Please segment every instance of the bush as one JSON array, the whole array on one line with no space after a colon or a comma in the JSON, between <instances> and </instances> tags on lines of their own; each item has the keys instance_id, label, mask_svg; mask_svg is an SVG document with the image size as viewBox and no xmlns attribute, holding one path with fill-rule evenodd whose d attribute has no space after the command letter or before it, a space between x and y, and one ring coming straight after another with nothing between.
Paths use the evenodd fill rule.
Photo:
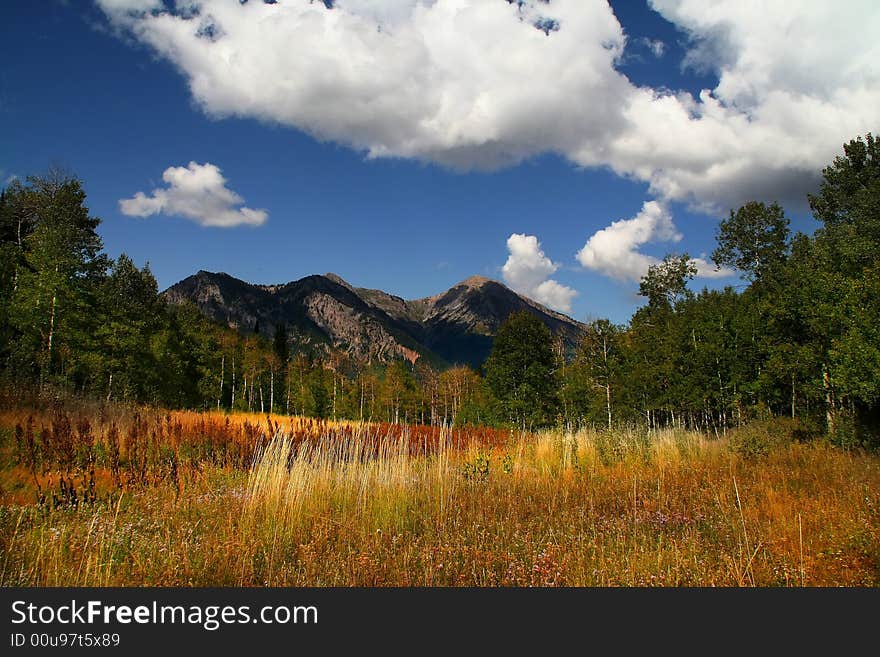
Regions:
<instances>
[{"instance_id":1,"label":"bush","mask_svg":"<svg viewBox=\"0 0 880 657\"><path fill-rule=\"evenodd\" d=\"M729 438L729 448L736 453L748 457L760 456L795 442L805 442L817 434L798 418L776 417L771 419L755 421L732 431Z\"/></svg>"},{"instance_id":2,"label":"bush","mask_svg":"<svg viewBox=\"0 0 880 657\"><path fill-rule=\"evenodd\" d=\"M471 460L464 463L463 470L464 478L469 481L478 482L484 482L488 481L490 472L490 460L487 454L479 453Z\"/></svg>"}]
</instances>

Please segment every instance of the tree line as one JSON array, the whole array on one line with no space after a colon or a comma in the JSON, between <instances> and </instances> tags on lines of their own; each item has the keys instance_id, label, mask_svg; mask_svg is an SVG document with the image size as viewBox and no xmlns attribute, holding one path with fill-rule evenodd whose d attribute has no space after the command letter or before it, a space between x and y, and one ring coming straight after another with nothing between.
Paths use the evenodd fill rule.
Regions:
<instances>
[{"instance_id":1,"label":"tree line","mask_svg":"<svg viewBox=\"0 0 880 657\"><path fill-rule=\"evenodd\" d=\"M209 321L192 305L166 305L148 266L139 268L124 254L112 261L104 252L79 179L57 171L10 184L0 195L0 354L6 379L83 394L171 406L284 413L397 422L503 424L528 428L553 425L680 427L718 433L755 418L786 415L851 445L876 442L880 410L880 165L878 141L870 134L845 143L842 154L823 170L819 189L807 199L819 227L812 235L792 234L782 206L749 201L720 222L713 262L740 271L746 285L694 292L688 286L697 269L688 254L669 255L642 278L639 291L646 301L624 326L603 319L588 323L575 357L567 357L543 323L527 313L513 314L497 332L492 353L479 372L461 365L439 372L421 360L377 366L358 362L343 350L291 344L285 326L276 326L273 339L241 334Z\"/></svg>"},{"instance_id":2,"label":"tree line","mask_svg":"<svg viewBox=\"0 0 880 657\"><path fill-rule=\"evenodd\" d=\"M811 433L826 432L843 445L877 445L880 432L880 142L870 134L845 143L842 154L823 170L819 189L807 199L819 227L812 235L792 234L782 206L749 201L720 222L713 259L716 265L737 268L747 285L741 291L731 287L694 293L687 287L697 270L688 255L669 255L642 278L639 292L648 302L637 310L625 327L601 319L590 323L574 361L544 368L558 372L552 385L543 386L539 404L521 404L518 397L507 395L507 415L523 422L550 422L548 410L560 419L610 427L617 423L640 424L649 428L673 426L718 432L759 417L787 416L799 422ZM510 370L507 382L494 384L502 399L518 376ZM533 340L529 350L532 354L549 340L547 334ZM486 372L492 383L494 352Z\"/></svg>"},{"instance_id":3,"label":"tree line","mask_svg":"<svg viewBox=\"0 0 880 657\"><path fill-rule=\"evenodd\" d=\"M495 422L484 413L484 389L479 375L468 367L456 367L440 372L419 361L414 368L404 361L372 367L357 361L344 351L303 345L292 348L284 325L276 326L272 341L257 334L241 334L206 319L193 304L171 305L164 302L148 264L139 269L125 253L113 260L106 255L97 229L101 221L89 213L81 180L63 171L55 170L14 182L0 192L0 359L5 386L33 385L74 394L175 407L287 413L315 416L420 423Z\"/></svg>"}]
</instances>

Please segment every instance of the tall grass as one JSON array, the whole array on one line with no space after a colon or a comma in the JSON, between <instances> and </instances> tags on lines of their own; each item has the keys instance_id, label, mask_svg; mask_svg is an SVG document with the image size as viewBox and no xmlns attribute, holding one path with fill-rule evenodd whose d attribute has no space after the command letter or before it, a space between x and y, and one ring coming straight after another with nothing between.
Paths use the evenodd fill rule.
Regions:
<instances>
[{"instance_id":1,"label":"tall grass","mask_svg":"<svg viewBox=\"0 0 880 657\"><path fill-rule=\"evenodd\" d=\"M427 586L683 585L720 586L877 585L880 580L880 459L870 454L845 452L822 443L783 443L758 456L742 456L725 441L685 432L548 432L503 436L442 430L427 441L420 428L353 425L341 432L330 424L299 438L284 419L264 425L247 467L207 459L179 481L157 477L140 486L110 488L91 503L65 506L24 500L30 485L21 464L5 468L0 533L3 556L0 583L7 585L306 585ZM9 459L14 431L9 430L4 451ZM191 425L225 420L209 414ZM22 486L20 492L9 494L14 479Z\"/></svg>"},{"instance_id":2,"label":"tall grass","mask_svg":"<svg viewBox=\"0 0 880 657\"><path fill-rule=\"evenodd\" d=\"M406 435L381 437L377 443L357 434L349 441L321 439L315 442L297 444L284 434L278 433L259 455L248 481L245 509L246 515L264 520L269 519L278 526L294 527L309 518L354 515L360 521L382 526L404 518L407 510L426 501L442 490L442 482L450 477L444 444L431 453L432 458L411 455Z\"/></svg>"}]
</instances>

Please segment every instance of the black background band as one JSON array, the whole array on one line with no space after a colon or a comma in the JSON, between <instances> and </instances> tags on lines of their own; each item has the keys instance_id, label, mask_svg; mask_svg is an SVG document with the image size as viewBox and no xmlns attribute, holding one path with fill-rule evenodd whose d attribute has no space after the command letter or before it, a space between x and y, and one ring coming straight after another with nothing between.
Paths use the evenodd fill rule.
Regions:
<instances>
[{"instance_id":1,"label":"black background band","mask_svg":"<svg viewBox=\"0 0 880 657\"><path fill-rule=\"evenodd\" d=\"M30 648L30 643L41 635L118 633L120 646L81 648L91 654L184 654L206 650L242 651L279 646L288 654L345 654L351 650L380 654L452 653L475 654L484 651L514 650L513 654L573 650L579 654L627 654L640 649L705 654L736 649L764 655L767 651L830 650L836 655L848 650L875 652L880 591L873 589L445 589L290 588L242 589L218 588L1 588L3 632L0 653L12 655L35 650L60 654L70 648ZM69 605L72 599L82 606L95 599L106 605L146 605L249 606L255 615L263 606L316 606L318 623L224 624L212 631L198 624L58 624L12 624L15 600L38 605ZM24 636L25 647L14 647Z\"/></svg>"}]
</instances>

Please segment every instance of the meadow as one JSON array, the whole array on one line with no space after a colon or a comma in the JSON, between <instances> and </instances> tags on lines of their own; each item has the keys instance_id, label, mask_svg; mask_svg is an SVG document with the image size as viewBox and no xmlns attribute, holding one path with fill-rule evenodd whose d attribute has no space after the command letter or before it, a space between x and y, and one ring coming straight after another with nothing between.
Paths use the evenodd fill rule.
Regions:
<instances>
[{"instance_id":1,"label":"meadow","mask_svg":"<svg viewBox=\"0 0 880 657\"><path fill-rule=\"evenodd\" d=\"M880 585L880 457L873 453L841 450L821 440L790 440L777 422L745 427L718 438L681 430L643 431L548 430L534 434L481 428L449 428L346 422L237 413L170 411L154 408L78 402L19 405L6 402L0 410L0 585L11 586L870 586Z\"/></svg>"}]
</instances>

